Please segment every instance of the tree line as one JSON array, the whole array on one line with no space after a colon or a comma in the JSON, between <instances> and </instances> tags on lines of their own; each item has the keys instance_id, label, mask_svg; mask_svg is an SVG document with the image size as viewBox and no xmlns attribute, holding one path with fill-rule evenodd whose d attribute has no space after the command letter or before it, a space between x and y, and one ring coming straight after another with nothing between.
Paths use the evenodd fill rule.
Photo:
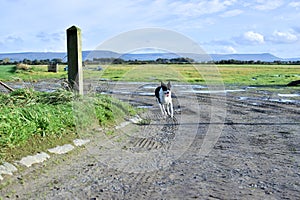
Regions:
<instances>
[{"instance_id":1,"label":"tree line","mask_svg":"<svg viewBox=\"0 0 300 200\"><path fill-rule=\"evenodd\" d=\"M52 63L65 64L67 64L67 62L63 62L63 60L59 58L55 58L50 60L51 59L42 59L40 60L36 59L32 60L28 59L24 59L21 61L10 61L10 59L6 58L2 60L0 60L0 65L16 65L20 63L31 65L48 65Z\"/></svg>"},{"instance_id":2,"label":"tree line","mask_svg":"<svg viewBox=\"0 0 300 200\"><path fill-rule=\"evenodd\" d=\"M84 64L237 64L241 65L245 64L250 65L270 65L274 64L279 65L300 65L300 60L296 61L287 61L275 60L270 62L268 61L253 60L245 61L232 59L216 61L212 61L198 62L193 59L185 57L180 57L178 58L159 58L155 60L125 60L121 58L95 58L92 60L86 60L85 59ZM23 61L15 61L11 62L10 59L6 58L2 60L0 60L0 64L3 65L8 65L22 63L30 65L48 65L52 63L62 64L66 64L67 66L67 61L63 61L63 60L59 58L38 60L36 59L32 60L26 59L21 60Z\"/></svg>"},{"instance_id":3,"label":"tree line","mask_svg":"<svg viewBox=\"0 0 300 200\"><path fill-rule=\"evenodd\" d=\"M232 59L216 61L210 61L198 62L193 59L185 57L181 57L177 58L170 58L172 59L164 58L159 58L155 60L126 60L119 58L95 58L92 60L86 60L85 63L88 64L237 64L244 65L242 64L253 65L276 65L300 65L300 60L296 61L280 61L282 60L267 61L253 60L245 61Z\"/></svg>"}]
</instances>

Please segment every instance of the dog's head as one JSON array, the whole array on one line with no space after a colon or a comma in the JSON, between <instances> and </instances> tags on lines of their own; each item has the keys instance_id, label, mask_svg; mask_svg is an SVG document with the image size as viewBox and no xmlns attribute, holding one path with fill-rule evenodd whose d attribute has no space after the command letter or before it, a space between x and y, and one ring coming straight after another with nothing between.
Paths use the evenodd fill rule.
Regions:
<instances>
[{"instance_id":1,"label":"dog's head","mask_svg":"<svg viewBox=\"0 0 300 200\"><path fill-rule=\"evenodd\" d=\"M161 83L161 88L163 92L166 97L170 97L168 96L171 95L171 87L170 80L167 85L162 82Z\"/></svg>"}]
</instances>

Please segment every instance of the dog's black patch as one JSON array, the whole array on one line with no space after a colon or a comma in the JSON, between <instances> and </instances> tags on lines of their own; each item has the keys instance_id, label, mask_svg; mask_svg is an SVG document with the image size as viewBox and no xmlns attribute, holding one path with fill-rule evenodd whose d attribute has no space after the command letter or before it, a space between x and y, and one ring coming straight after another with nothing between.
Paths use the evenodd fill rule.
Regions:
<instances>
[{"instance_id":1,"label":"dog's black patch","mask_svg":"<svg viewBox=\"0 0 300 200\"><path fill-rule=\"evenodd\" d=\"M162 87L160 86L156 88L155 91L155 95L159 102L160 104L161 102L161 100L159 96L159 92Z\"/></svg>"},{"instance_id":2,"label":"dog's black patch","mask_svg":"<svg viewBox=\"0 0 300 200\"><path fill-rule=\"evenodd\" d=\"M169 81L167 85L161 82L161 86L157 87L155 90L155 95L159 102L160 104L161 102L161 101L159 93L161 89L165 92L169 90L170 90L171 86L170 82Z\"/></svg>"}]
</instances>

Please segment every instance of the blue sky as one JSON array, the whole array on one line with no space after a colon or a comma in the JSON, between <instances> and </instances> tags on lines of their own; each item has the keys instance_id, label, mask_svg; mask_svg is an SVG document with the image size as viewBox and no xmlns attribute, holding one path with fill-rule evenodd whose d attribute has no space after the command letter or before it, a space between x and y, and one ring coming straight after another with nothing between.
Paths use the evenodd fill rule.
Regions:
<instances>
[{"instance_id":1,"label":"blue sky","mask_svg":"<svg viewBox=\"0 0 300 200\"><path fill-rule=\"evenodd\" d=\"M159 28L171 30L187 36L198 44L208 53L271 53L281 58L300 57L300 1L292 0L256 0L252 1L232 0L126 0L46 0L0 0L1 5L0 20L1 27L0 32L0 53L39 51L45 52L50 51L66 51L66 29L75 24L82 29L82 36L83 50L92 50L108 39L127 31L144 28Z\"/></svg>"}]
</instances>

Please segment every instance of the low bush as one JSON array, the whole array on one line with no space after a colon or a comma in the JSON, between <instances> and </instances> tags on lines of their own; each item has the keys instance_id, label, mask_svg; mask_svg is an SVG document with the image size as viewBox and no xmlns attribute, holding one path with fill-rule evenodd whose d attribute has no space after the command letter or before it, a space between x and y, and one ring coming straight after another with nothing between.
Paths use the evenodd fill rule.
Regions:
<instances>
[{"instance_id":1,"label":"low bush","mask_svg":"<svg viewBox=\"0 0 300 200\"><path fill-rule=\"evenodd\" d=\"M18 63L16 66L16 72L21 71L28 71L32 68L28 65L23 63Z\"/></svg>"}]
</instances>

